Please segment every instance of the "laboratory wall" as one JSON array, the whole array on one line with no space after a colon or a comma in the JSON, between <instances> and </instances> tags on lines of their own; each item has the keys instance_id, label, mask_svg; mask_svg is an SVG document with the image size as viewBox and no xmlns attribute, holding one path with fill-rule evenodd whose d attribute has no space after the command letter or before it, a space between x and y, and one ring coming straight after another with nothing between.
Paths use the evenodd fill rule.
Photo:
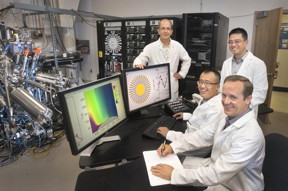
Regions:
<instances>
[{"instance_id":1,"label":"laboratory wall","mask_svg":"<svg viewBox=\"0 0 288 191\"><path fill-rule=\"evenodd\" d=\"M288 8L288 0L276 0L272 1L268 0L242 0L241 2L236 0L181 0L177 1L173 0L148 0L144 1L140 0L120 0L122 1L114 0L105 1L99 0L88 0L93 2L93 12L101 14L111 15L121 17L147 16L162 15L180 15L183 13L215 12L219 12L229 18L229 31L236 27L242 27L246 29L250 38L249 42L248 49L251 50L251 42L253 42L251 38L253 35L253 28L254 12L257 11L269 10L281 7ZM231 56L230 50L227 50L227 57Z\"/></svg>"},{"instance_id":2,"label":"laboratory wall","mask_svg":"<svg viewBox=\"0 0 288 191\"><path fill-rule=\"evenodd\" d=\"M276 0L272 1L268 0L244 0L240 1L232 0L181 0L177 1L173 0L132 0L134 1L126 0L109 0L105 1L99 0L80 0L79 10L91 11L97 14L109 15L122 18L121 17L153 16L166 15L181 15L184 13L215 12L219 12L229 18L229 31L236 27L242 27L247 30L249 39L248 49L251 50L253 39L252 40L253 32L254 11L258 11L269 10L281 7L288 9L288 0ZM95 74L91 72L92 71L83 70L81 75L89 79ZM97 38L91 39L90 44L97 43ZM93 69L98 60L95 60L88 63L93 65ZM83 33L84 28L80 27L77 29L79 33ZM97 52L97 45L94 50L91 46L91 52ZM227 48L227 57L231 56L230 52ZM83 75L84 71L88 74L90 75ZM94 38L94 34L89 36ZM82 67L90 67L86 65Z\"/></svg>"},{"instance_id":3,"label":"laboratory wall","mask_svg":"<svg viewBox=\"0 0 288 191\"><path fill-rule=\"evenodd\" d=\"M140 0L120 0L122 1L114 0L103 1L101 0L81 0L79 9L93 12L97 14L101 14L119 17L155 16L162 15L181 15L184 13L215 12L219 12L229 18L229 31L236 27L242 27L246 29L248 33L249 39L248 49L251 50L252 44L254 13L256 11L270 10L276 8L282 7L288 9L288 0L276 0L272 1L268 0L244 0L240 1L232 0L181 0L177 1L173 0L148 0L144 1ZM231 56L230 52L227 48L227 57ZM86 9L80 9L82 4ZM91 46L92 51L97 51L97 47L93 50ZM97 61L89 63L94 65ZM96 43L96 38L92 42Z\"/></svg>"},{"instance_id":4,"label":"laboratory wall","mask_svg":"<svg viewBox=\"0 0 288 191\"><path fill-rule=\"evenodd\" d=\"M243 27L248 31L249 41L248 49L251 50L252 44L254 13L256 11L269 10L280 7L288 9L288 0L253 0L255 1L247 0L238 1L234 0L166 0L132 0L105 0L107 1L99 0L53 0L54 5L58 5L59 8L68 9L75 9L106 15L120 17L155 16L172 15L181 15L184 13L219 12L229 18L229 31L236 27ZM68 23L66 16L61 16L61 26L66 30L63 30L63 35L66 40L66 45L69 46L73 44L70 40L73 38L80 40L89 40L90 46L90 54L83 54L84 61L81 65L81 78L85 81L96 80L99 72L98 62L97 33L96 18L88 18L92 22L88 22L80 18L74 18L75 20L71 22L71 16ZM1 7L7 6L11 2L32 3L36 0L0 0ZM281 73L279 70L279 79L276 80L277 83L282 83L280 80ZM227 48L227 57L231 56L230 52ZM287 87L287 84L280 84L278 85ZM279 55L281 55L283 51L279 51ZM284 64L281 63L281 71ZM70 30L74 28L75 32Z\"/></svg>"},{"instance_id":5,"label":"laboratory wall","mask_svg":"<svg viewBox=\"0 0 288 191\"><path fill-rule=\"evenodd\" d=\"M98 19L92 18L88 18L89 20L85 21L81 18L77 18L75 21L75 35L77 40L89 40L90 50L90 54L84 54L82 55L84 60L82 64L81 65L81 78L85 81L92 81L97 79L97 76L99 72L98 56L97 39L96 20ZM92 7L92 1L86 1L82 0L79 4L78 10L81 10L89 12L93 12Z\"/></svg>"}]
</instances>

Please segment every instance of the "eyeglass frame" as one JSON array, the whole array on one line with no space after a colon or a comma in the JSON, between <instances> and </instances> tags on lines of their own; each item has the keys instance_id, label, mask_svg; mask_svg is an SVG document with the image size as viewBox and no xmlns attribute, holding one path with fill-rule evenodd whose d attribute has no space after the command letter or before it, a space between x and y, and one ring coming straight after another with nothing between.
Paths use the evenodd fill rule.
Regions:
<instances>
[{"instance_id":1,"label":"eyeglass frame","mask_svg":"<svg viewBox=\"0 0 288 191\"><path fill-rule=\"evenodd\" d=\"M230 45L234 43L237 44L239 44L246 41L246 40L237 39L233 41L231 40L230 39L227 43Z\"/></svg>"},{"instance_id":2,"label":"eyeglass frame","mask_svg":"<svg viewBox=\"0 0 288 191\"><path fill-rule=\"evenodd\" d=\"M210 85L217 85L221 83L213 83L209 81L199 81L201 80L197 81L197 85L203 85L201 84Z\"/></svg>"},{"instance_id":3,"label":"eyeglass frame","mask_svg":"<svg viewBox=\"0 0 288 191\"><path fill-rule=\"evenodd\" d=\"M173 28L167 27L161 27L159 28L158 26L158 29L162 31L166 30L171 31L173 30Z\"/></svg>"}]
</instances>

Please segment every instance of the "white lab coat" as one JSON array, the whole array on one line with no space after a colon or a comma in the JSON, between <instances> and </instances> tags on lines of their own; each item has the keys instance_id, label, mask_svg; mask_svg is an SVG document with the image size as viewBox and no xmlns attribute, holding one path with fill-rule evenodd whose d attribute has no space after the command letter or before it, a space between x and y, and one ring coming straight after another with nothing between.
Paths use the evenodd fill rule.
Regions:
<instances>
[{"instance_id":1,"label":"white lab coat","mask_svg":"<svg viewBox=\"0 0 288 191\"><path fill-rule=\"evenodd\" d=\"M216 121L220 118L224 116L224 110L221 101L222 97L220 93L210 99L206 102L200 105L201 102L203 98L199 101L197 108L194 111L192 115L189 113L183 113L183 120L188 120L187 123L187 128L185 132L186 133L191 133L208 125ZM183 134L182 132L172 131L173 130L169 131L166 137L167 140L172 141L178 140L182 139Z\"/></svg>"},{"instance_id":2,"label":"white lab coat","mask_svg":"<svg viewBox=\"0 0 288 191\"><path fill-rule=\"evenodd\" d=\"M252 83L254 88L252 95L252 99L251 101L250 108L253 109L257 117L258 109L258 105L264 103L266 96L268 88L267 71L265 63L261 60L255 56L249 51L248 52L247 56L244 60L237 74L238 75L244 76L248 78ZM231 57L224 61L221 72L221 80L220 84L221 86L220 90L222 93L222 89L224 81L227 76L233 75L232 72L232 58L234 57Z\"/></svg>"},{"instance_id":3,"label":"white lab coat","mask_svg":"<svg viewBox=\"0 0 288 191\"><path fill-rule=\"evenodd\" d=\"M178 91L179 87L178 80L173 77L173 74L177 72L179 63L179 61L182 61L181 68L179 72L178 73L184 78L185 78L187 73L188 73L191 63L191 59L188 54L186 50L184 48L180 43L176 41L171 39L170 44L168 60L165 54L163 49L163 45L159 38L158 40L154 42L147 45L140 54L134 61L133 66L138 65L146 65L148 62L148 66L166 63L170 63L171 95L171 101L173 101L177 99L179 94Z\"/></svg>"},{"instance_id":4,"label":"white lab coat","mask_svg":"<svg viewBox=\"0 0 288 191\"><path fill-rule=\"evenodd\" d=\"M202 160L202 165L195 169L174 169L172 173L171 183L176 185L189 184L197 186L205 186L222 185L234 191L259 191L264 189L262 170L263 161L265 156L265 140L261 129L255 118L254 112L250 111L224 130L223 129L226 121L224 116L219 122L190 134L185 134L182 140L173 142L170 144L172 147L174 152L177 153L192 150L213 144L211 158Z\"/></svg>"}]
</instances>

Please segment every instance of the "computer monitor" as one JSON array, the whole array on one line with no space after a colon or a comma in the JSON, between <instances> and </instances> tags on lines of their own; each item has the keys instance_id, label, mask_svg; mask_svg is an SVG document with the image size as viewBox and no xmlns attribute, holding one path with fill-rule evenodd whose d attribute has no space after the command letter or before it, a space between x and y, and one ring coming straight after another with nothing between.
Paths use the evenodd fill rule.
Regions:
<instances>
[{"instance_id":1,"label":"computer monitor","mask_svg":"<svg viewBox=\"0 0 288 191\"><path fill-rule=\"evenodd\" d=\"M105 135L111 130L122 122L127 119L126 114L122 88L122 83L120 75L117 75L92 82L59 92L58 94L64 121L64 128L66 132L66 137L69 142L72 154L76 155L97 141Z\"/></svg>"},{"instance_id":2,"label":"computer monitor","mask_svg":"<svg viewBox=\"0 0 288 191\"><path fill-rule=\"evenodd\" d=\"M156 104L169 100L171 97L170 71L169 63L166 63L157 65L148 66L143 69L134 68L130 69L123 70L122 72L126 102L126 108L127 114L131 114L137 111L141 111L141 110L150 106Z\"/></svg>"}]
</instances>

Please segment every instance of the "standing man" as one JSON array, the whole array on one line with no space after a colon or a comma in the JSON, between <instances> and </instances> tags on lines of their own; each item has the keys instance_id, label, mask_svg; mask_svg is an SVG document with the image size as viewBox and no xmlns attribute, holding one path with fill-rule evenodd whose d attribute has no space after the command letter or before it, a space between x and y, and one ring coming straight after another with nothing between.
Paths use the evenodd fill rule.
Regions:
<instances>
[{"instance_id":1,"label":"standing man","mask_svg":"<svg viewBox=\"0 0 288 191\"><path fill-rule=\"evenodd\" d=\"M218 71L207 69L202 72L199 79L198 83L198 89L202 98L199 102L197 107L192 114L188 113L177 113L173 115L176 119L180 119L187 120L187 128L185 133L191 133L204 127L211 123L216 121L224 115L224 111L221 102L222 97L219 93L220 83L220 74ZM156 131L170 141L181 140L184 134L182 132L178 132L170 130L166 127L159 127Z\"/></svg>"},{"instance_id":2,"label":"standing man","mask_svg":"<svg viewBox=\"0 0 288 191\"><path fill-rule=\"evenodd\" d=\"M246 49L248 44L248 37L247 33L244 29L240 28L234 28L229 34L229 39L228 43L230 51L233 53L233 56L224 61L221 72L221 87L223 84L223 82L226 77L232 75L241 75L246 77L253 83L254 89L250 106L255 112L257 118L258 110L258 105L259 105L265 102L268 86L266 66L264 62L255 56L249 51Z\"/></svg>"},{"instance_id":3,"label":"standing man","mask_svg":"<svg viewBox=\"0 0 288 191\"><path fill-rule=\"evenodd\" d=\"M154 65L166 63L170 63L170 67L171 89L171 101L178 99L178 91L179 87L178 80L186 77L187 72L188 73L191 63L191 59L186 51L182 45L178 42L170 38L173 32L173 26L170 20L164 19L159 22L159 25L157 30L160 38L156 41L147 45L140 54L134 61L133 65L134 67L143 69L147 65ZM182 61L182 65L180 71L177 73L179 61Z\"/></svg>"},{"instance_id":4,"label":"standing man","mask_svg":"<svg viewBox=\"0 0 288 191\"><path fill-rule=\"evenodd\" d=\"M256 120L254 112L249 107L252 98L253 84L245 77L237 75L227 76L224 82L222 93L222 104L227 117L223 117L219 122L213 123L211 125L197 131L185 135L182 140L172 142L170 145L164 145L164 151L161 151L163 145L160 146L157 151L160 156L164 157L172 153L179 153L203 147L209 145L213 145L212 149L211 158L186 157L183 165L185 169L174 169L171 165L159 164L151 168L152 174L167 180L171 180L171 184L180 185L208 186L208 190L254 190L264 190L264 185L262 169L265 153L265 139L262 130Z\"/></svg>"}]
</instances>

